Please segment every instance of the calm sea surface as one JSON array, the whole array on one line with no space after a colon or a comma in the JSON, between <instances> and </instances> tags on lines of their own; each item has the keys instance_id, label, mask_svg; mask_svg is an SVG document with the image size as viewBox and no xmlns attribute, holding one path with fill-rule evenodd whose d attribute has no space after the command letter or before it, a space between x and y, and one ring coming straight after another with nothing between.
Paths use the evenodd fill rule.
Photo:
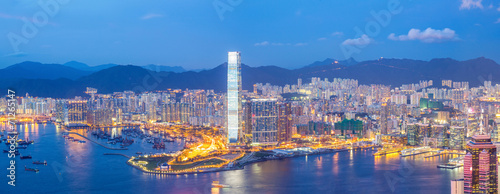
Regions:
<instances>
[{"instance_id":1,"label":"calm sea surface","mask_svg":"<svg viewBox=\"0 0 500 194\"><path fill-rule=\"evenodd\" d=\"M20 149L21 155L32 155L33 159L21 160L16 156L16 187L8 185L7 170L10 160L5 152L0 155L1 174L0 193L262 193L419 193L450 193L450 180L461 177L462 169L446 170L436 168L437 164L443 163L448 160L450 156L444 156L425 159L423 155L413 157L401 158L396 154L379 157L371 156L376 150L356 150L337 153L262 162L249 165L242 170L174 176L170 175L154 175L146 174L126 164L126 158L118 155L102 155L106 153L121 153L131 156L140 151L144 153L155 152L148 143L136 138L136 142L130 146L128 150L110 150L89 141L81 143L67 141L62 136L62 130L58 129L53 125L18 125L19 137L36 141L26 149ZM167 144L167 151L176 151L183 147L183 141L177 141ZM211 187L212 181L219 181L223 184L231 185L231 188L220 189ZM38 168L40 172L36 173L23 170L25 166ZM32 165L35 160L46 160L48 165ZM116 130L111 130L111 134L121 134ZM1 147L8 149L3 141ZM98 140L106 145L106 141Z\"/></svg>"}]
</instances>

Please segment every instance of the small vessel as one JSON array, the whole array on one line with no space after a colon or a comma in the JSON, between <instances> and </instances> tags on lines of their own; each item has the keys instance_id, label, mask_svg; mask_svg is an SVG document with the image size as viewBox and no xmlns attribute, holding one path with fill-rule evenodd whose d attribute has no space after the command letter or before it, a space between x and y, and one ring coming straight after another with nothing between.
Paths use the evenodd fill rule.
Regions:
<instances>
[{"instance_id":1,"label":"small vessel","mask_svg":"<svg viewBox=\"0 0 500 194\"><path fill-rule=\"evenodd\" d=\"M79 143L86 143L86 141L82 140L80 140Z\"/></svg>"},{"instance_id":2,"label":"small vessel","mask_svg":"<svg viewBox=\"0 0 500 194\"><path fill-rule=\"evenodd\" d=\"M231 186L230 185L220 184L219 181L213 181L212 186L216 188L230 188Z\"/></svg>"},{"instance_id":3,"label":"small vessel","mask_svg":"<svg viewBox=\"0 0 500 194\"><path fill-rule=\"evenodd\" d=\"M141 155L143 153L141 152L136 152L136 154Z\"/></svg>"},{"instance_id":4,"label":"small vessel","mask_svg":"<svg viewBox=\"0 0 500 194\"><path fill-rule=\"evenodd\" d=\"M30 155L26 155L28 156L21 156L20 159L32 159L32 156Z\"/></svg>"},{"instance_id":5,"label":"small vessel","mask_svg":"<svg viewBox=\"0 0 500 194\"><path fill-rule=\"evenodd\" d=\"M384 149L379 149L376 153L372 154L375 156L379 156L388 154L397 153L398 153L403 149L399 148L382 148Z\"/></svg>"},{"instance_id":6,"label":"small vessel","mask_svg":"<svg viewBox=\"0 0 500 194\"><path fill-rule=\"evenodd\" d=\"M28 147L26 146L20 146L16 147L16 149L26 149Z\"/></svg>"},{"instance_id":7,"label":"small vessel","mask_svg":"<svg viewBox=\"0 0 500 194\"><path fill-rule=\"evenodd\" d=\"M39 172L39 170L34 168L29 168L25 166L25 171L28 171Z\"/></svg>"},{"instance_id":8,"label":"small vessel","mask_svg":"<svg viewBox=\"0 0 500 194\"><path fill-rule=\"evenodd\" d=\"M42 161L33 161L33 164L38 164L47 165L47 162L46 161L40 162Z\"/></svg>"}]
</instances>

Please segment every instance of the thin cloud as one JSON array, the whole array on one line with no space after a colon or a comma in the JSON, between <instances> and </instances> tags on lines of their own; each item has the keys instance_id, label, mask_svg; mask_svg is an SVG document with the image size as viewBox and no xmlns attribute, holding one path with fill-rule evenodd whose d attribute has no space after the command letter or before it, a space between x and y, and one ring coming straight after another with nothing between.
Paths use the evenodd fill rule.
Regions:
<instances>
[{"instance_id":1,"label":"thin cloud","mask_svg":"<svg viewBox=\"0 0 500 194\"><path fill-rule=\"evenodd\" d=\"M462 3L460 7L460 10L464 10L465 9L469 10L475 8L483 9L484 8L482 4L482 0L462 0Z\"/></svg>"},{"instance_id":2,"label":"thin cloud","mask_svg":"<svg viewBox=\"0 0 500 194\"><path fill-rule=\"evenodd\" d=\"M264 42L256 43L255 42L254 46L265 46L269 45L269 42L267 41L262 41Z\"/></svg>"},{"instance_id":3,"label":"thin cloud","mask_svg":"<svg viewBox=\"0 0 500 194\"><path fill-rule=\"evenodd\" d=\"M375 41L371 38L369 37L365 34L364 34L359 38L351 39L347 39L344 41L343 41L342 45L347 45L362 46L374 43Z\"/></svg>"},{"instance_id":4,"label":"thin cloud","mask_svg":"<svg viewBox=\"0 0 500 194\"><path fill-rule=\"evenodd\" d=\"M328 39L326 37L322 37L317 39L319 41L323 41Z\"/></svg>"},{"instance_id":5,"label":"thin cloud","mask_svg":"<svg viewBox=\"0 0 500 194\"><path fill-rule=\"evenodd\" d=\"M146 20L156 18L163 17L163 16L162 14L150 13L148 14L147 14L141 17L141 19Z\"/></svg>"},{"instance_id":6,"label":"thin cloud","mask_svg":"<svg viewBox=\"0 0 500 194\"><path fill-rule=\"evenodd\" d=\"M340 32L336 31L338 32L334 32L330 35L333 36L342 36L345 34L342 32Z\"/></svg>"},{"instance_id":7,"label":"thin cloud","mask_svg":"<svg viewBox=\"0 0 500 194\"><path fill-rule=\"evenodd\" d=\"M2 56L5 57L24 57L28 55L27 53L23 52L17 52L9 54Z\"/></svg>"},{"instance_id":8,"label":"thin cloud","mask_svg":"<svg viewBox=\"0 0 500 194\"><path fill-rule=\"evenodd\" d=\"M500 18L498 18L496 22L493 22L496 24L500 23Z\"/></svg>"},{"instance_id":9,"label":"thin cloud","mask_svg":"<svg viewBox=\"0 0 500 194\"><path fill-rule=\"evenodd\" d=\"M287 43L271 42L273 43L266 41L262 41L264 42L255 43L254 46L304 46L308 44L306 43L297 43L293 44L291 43Z\"/></svg>"},{"instance_id":10,"label":"thin cloud","mask_svg":"<svg viewBox=\"0 0 500 194\"><path fill-rule=\"evenodd\" d=\"M407 35L401 35L397 36L393 33L391 33L388 37L388 39L396 41L401 41L420 40L421 42L430 43L441 42L445 41L458 40L458 36L455 32L455 31L448 28L444 28L443 30L437 30L430 28L425 29L427 30L422 31L418 29L412 29L409 31Z\"/></svg>"},{"instance_id":11,"label":"thin cloud","mask_svg":"<svg viewBox=\"0 0 500 194\"><path fill-rule=\"evenodd\" d=\"M497 10L498 11L500 12L500 7L498 7Z\"/></svg>"}]
</instances>

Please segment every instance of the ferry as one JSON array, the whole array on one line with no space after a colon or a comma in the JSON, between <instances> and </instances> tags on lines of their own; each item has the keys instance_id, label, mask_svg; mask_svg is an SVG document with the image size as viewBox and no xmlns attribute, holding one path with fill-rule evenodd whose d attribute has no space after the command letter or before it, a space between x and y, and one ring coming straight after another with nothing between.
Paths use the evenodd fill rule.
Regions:
<instances>
[{"instance_id":1,"label":"ferry","mask_svg":"<svg viewBox=\"0 0 500 194\"><path fill-rule=\"evenodd\" d=\"M46 161L40 162L42 161L35 161L31 162L34 164L38 164L47 165L47 162Z\"/></svg>"},{"instance_id":2,"label":"ferry","mask_svg":"<svg viewBox=\"0 0 500 194\"><path fill-rule=\"evenodd\" d=\"M404 157L415 155L421 154L429 152L433 151L432 150L429 146L426 146L422 147L406 149L401 151L401 156Z\"/></svg>"},{"instance_id":3,"label":"ferry","mask_svg":"<svg viewBox=\"0 0 500 194\"><path fill-rule=\"evenodd\" d=\"M450 159L448 162L448 163L437 165L437 169L438 168L453 169L461 167L463 167L464 163L464 156L460 156L460 157Z\"/></svg>"},{"instance_id":4,"label":"ferry","mask_svg":"<svg viewBox=\"0 0 500 194\"><path fill-rule=\"evenodd\" d=\"M376 153L372 154L375 156L379 156L388 154L397 153L401 151L403 149L399 148L390 148L388 149L379 149Z\"/></svg>"},{"instance_id":5,"label":"ferry","mask_svg":"<svg viewBox=\"0 0 500 194\"><path fill-rule=\"evenodd\" d=\"M30 171L37 172L38 174L39 170L38 169L30 168L29 168L25 166L25 171Z\"/></svg>"},{"instance_id":6,"label":"ferry","mask_svg":"<svg viewBox=\"0 0 500 194\"><path fill-rule=\"evenodd\" d=\"M212 186L216 188L230 188L231 186L230 185L220 184L219 181L213 181Z\"/></svg>"}]
</instances>

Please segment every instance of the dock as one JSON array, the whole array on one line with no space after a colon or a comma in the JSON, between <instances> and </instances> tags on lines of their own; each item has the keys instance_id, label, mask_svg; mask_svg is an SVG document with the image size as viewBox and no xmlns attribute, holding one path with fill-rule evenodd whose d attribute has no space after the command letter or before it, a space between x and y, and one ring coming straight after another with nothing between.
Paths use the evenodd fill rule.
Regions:
<instances>
[{"instance_id":1,"label":"dock","mask_svg":"<svg viewBox=\"0 0 500 194\"><path fill-rule=\"evenodd\" d=\"M102 155L117 155L125 157L129 159L132 157L129 156L124 154L118 153L105 153Z\"/></svg>"}]
</instances>

